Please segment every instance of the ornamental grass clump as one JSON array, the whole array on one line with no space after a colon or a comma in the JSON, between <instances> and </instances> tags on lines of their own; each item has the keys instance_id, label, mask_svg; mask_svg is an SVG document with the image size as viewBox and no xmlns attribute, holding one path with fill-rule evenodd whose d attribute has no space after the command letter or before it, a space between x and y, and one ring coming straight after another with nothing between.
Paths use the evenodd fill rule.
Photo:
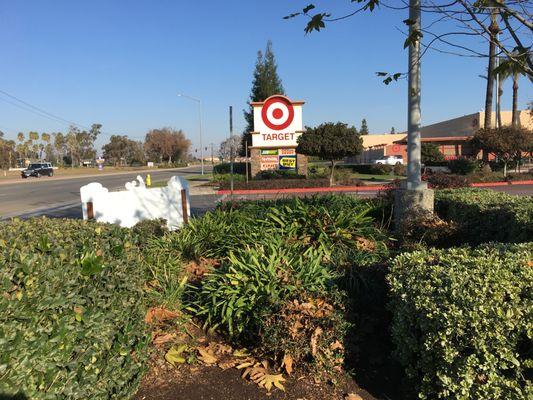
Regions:
<instances>
[{"instance_id":1,"label":"ornamental grass clump","mask_svg":"<svg viewBox=\"0 0 533 400\"><path fill-rule=\"evenodd\" d=\"M452 399L463 400L506 399L525 400L533 397L532 371L533 357L533 243L518 245L491 244L474 249L464 248L441 250L426 250L402 254L396 258L388 278L391 286L392 335L397 349L397 354L413 382L419 399Z\"/></svg>"}]
</instances>

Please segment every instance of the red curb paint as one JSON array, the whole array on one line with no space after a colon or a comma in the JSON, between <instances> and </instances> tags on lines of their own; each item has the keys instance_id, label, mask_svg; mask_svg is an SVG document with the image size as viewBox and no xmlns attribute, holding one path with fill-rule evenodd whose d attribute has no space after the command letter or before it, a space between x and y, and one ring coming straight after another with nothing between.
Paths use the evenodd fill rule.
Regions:
<instances>
[{"instance_id":1,"label":"red curb paint","mask_svg":"<svg viewBox=\"0 0 533 400\"><path fill-rule=\"evenodd\" d=\"M471 185L474 187L493 187L498 186L519 185L529 185L533 184L533 180L528 180L524 181L513 181L515 182L507 181L494 182L474 183Z\"/></svg>"},{"instance_id":2,"label":"red curb paint","mask_svg":"<svg viewBox=\"0 0 533 400\"><path fill-rule=\"evenodd\" d=\"M377 191L382 190L386 188L386 186L377 185L373 186L356 186L334 187L299 188L273 189L262 189L240 190L234 190L233 193L236 194L268 194L297 193L330 192L354 192ZM231 190L219 190L216 194L231 194Z\"/></svg>"},{"instance_id":3,"label":"red curb paint","mask_svg":"<svg viewBox=\"0 0 533 400\"><path fill-rule=\"evenodd\" d=\"M295 193L312 193L335 192L367 192L384 190L388 186L378 185L371 186L356 186L334 187L297 188L275 189L252 189L248 190L246 189L234 190L233 193L237 195L256 194L272 194ZM527 181L502 182L473 183L471 187L492 187L512 185L533 185L533 180L525 180ZM231 194L231 190L218 190L217 194L222 195Z\"/></svg>"}]
</instances>

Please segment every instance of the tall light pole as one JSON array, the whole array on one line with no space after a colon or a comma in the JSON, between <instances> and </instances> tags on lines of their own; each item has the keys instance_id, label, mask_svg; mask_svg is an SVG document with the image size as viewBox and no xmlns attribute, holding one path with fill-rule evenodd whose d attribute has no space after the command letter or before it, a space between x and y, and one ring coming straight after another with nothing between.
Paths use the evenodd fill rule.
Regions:
<instances>
[{"instance_id":1,"label":"tall light pole","mask_svg":"<svg viewBox=\"0 0 533 400\"><path fill-rule=\"evenodd\" d=\"M198 107L199 127L199 135L200 147L201 167L201 174L204 175L204 160L203 153L202 132L202 104L201 100L181 93L178 93L178 97L182 97L194 101L198 103Z\"/></svg>"}]
</instances>

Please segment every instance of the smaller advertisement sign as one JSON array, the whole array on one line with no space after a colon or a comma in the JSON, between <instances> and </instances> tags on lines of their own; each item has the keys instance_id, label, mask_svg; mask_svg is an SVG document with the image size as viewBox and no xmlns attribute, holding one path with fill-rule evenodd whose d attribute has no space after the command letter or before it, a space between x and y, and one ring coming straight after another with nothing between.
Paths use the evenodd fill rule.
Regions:
<instances>
[{"instance_id":1,"label":"smaller advertisement sign","mask_svg":"<svg viewBox=\"0 0 533 400\"><path fill-rule=\"evenodd\" d=\"M278 154L278 149L261 149L261 154L262 156L265 155L277 156Z\"/></svg>"},{"instance_id":2,"label":"smaller advertisement sign","mask_svg":"<svg viewBox=\"0 0 533 400\"><path fill-rule=\"evenodd\" d=\"M279 165L280 169L296 169L296 157L294 156L280 156L279 159Z\"/></svg>"},{"instance_id":3,"label":"smaller advertisement sign","mask_svg":"<svg viewBox=\"0 0 533 400\"><path fill-rule=\"evenodd\" d=\"M267 170L274 170L278 168L278 162L276 159L276 162L272 163L265 163L261 162L261 164L260 168L262 171Z\"/></svg>"},{"instance_id":4,"label":"smaller advertisement sign","mask_svg":"<svg viewBox=\"0 0 533 400\"><path fill-rule=\"evenodd\" d=\"M278 156L276 155L272 155L274 156L262 156L261 158L261 162L264 163L277 163L278 159Z\"/></svg>"},{"instance_id":5,"label":"smaller advertisement sign","mask_svg":"<svg viewBox=\"0 0 533 400\"><path fill-rule=\"evenodd\" d=\"M296 155L296 149L292 148L293 149L280 149L279 151L279 155Z\"/></svg>"}]
</instances>

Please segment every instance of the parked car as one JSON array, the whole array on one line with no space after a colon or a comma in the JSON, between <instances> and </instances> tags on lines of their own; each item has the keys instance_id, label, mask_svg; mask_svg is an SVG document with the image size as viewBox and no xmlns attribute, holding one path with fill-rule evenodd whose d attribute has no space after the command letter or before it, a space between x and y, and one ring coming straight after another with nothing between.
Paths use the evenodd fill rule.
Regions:
<instances>
[{"instance_id":1,"label":"parked car","mask_svg":"<svg viewBox=\"0 0 533 400\"><path fill-rule=\"evenodd\" d=\"M24 169L21 173L22 178L27 178L31 176L36 177L40 177L46 175L50 177L54 175L53 167L52 167L51 163L31 163L28 168Z\"/></svg>"},{"instance_id":2,"label":"parked car","mask_svg":"<svg viewBox=\"0 0 533 400\"><path fill-rule=\"evenodd\" d=\"M373 161L374 164L391 165L399 165L403 164L403 157L401 156L390 156L385 158L379 159Z\"/></svg>"}]
</instances>

